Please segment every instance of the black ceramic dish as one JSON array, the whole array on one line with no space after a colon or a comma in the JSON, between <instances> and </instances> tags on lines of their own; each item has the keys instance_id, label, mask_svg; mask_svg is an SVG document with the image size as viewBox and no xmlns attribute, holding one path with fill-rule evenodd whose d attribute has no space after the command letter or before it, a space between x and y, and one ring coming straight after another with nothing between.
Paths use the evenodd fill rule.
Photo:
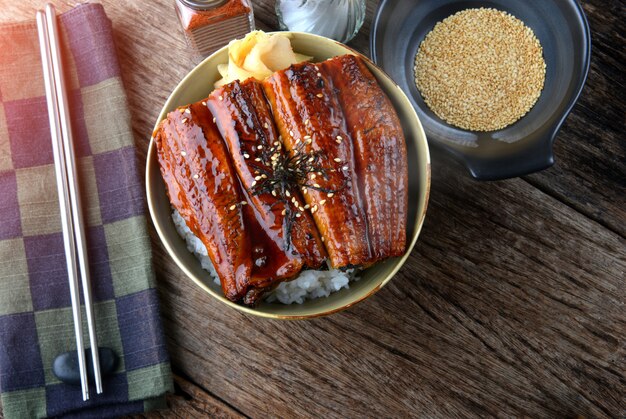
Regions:
<instances>
[{"instance_id":1,"label":"black ceramic dish","mask_svg":"<svg viewBox=\"0 0 626 419\"><path fill-rule=\"evenodd\" d=\"M382 0L376 13L370 38L370 48L372 59L388 73L408 95L421 121L429 142L451 153L463 163L474 178L482 180L494 180L520 176L550 167L554 162L552 147L557 132L579 96L587 76L590 61L591 41L588 24L582 9L575 0L493 0L489 1L469 0ZM489 7L508 12L522 21L533 30L542 45L547 68L544 88L535 106L519 121L501 130L486 132L467 131L451 126L436 116L424 102L414 83L414 59L420 44L427 33L431 31L436 23L461 10L479 7Z\"/></svg>"}]
</instances>

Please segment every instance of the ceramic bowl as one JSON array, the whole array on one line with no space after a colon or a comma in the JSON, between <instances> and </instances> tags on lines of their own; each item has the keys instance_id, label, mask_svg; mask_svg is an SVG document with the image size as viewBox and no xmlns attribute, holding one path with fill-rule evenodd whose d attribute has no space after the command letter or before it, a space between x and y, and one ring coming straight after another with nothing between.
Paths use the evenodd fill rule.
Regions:
<instances>
[{"instance_id":1,"label":"ceramic bowl","mask_svg":"<svg viewBox=\"0 0 626 419\"><path fill-rule=\"evenodd\" d=\"M482 180L492 180L520 176L550 167L554 162L552 147L557 132L579 96L587 76L590 61L591 41L588 24L582 9L576 0L382 0L376 13L370 36L370 49L373 60L385 70L408 95L423 125L429 141L453 155L465 165L473 177ZM436 23L461 10L480 7L488 7L506 11L521 20L532 29L542 45L546 67L546 77L543 91L534 107L517 122L501 130L486 132L472 132L455 127L438 118L426 105L414 82L414 58L424 37L432 30Z\"/></svg>"},{"instance_id":2,"label":"ceramic bowl","mask_svg":"<svg viewBox=\"0 0 626 419\"><path fill-rule=\"evenodd\" d=\"M188 251L183 240L176 231L171 216L172 211L160 172L154 142L150 144L147 157L146 178L147 199L151 217L157 232L164 246L177 264L200 288L228 306L241 311L259 316L282 319L300 319L327 315L347 308L369 297L386 284L401 267L414 247L425 217L430 185L430 162L429 151L425 135L419 120L408 98L386 74L364 57L379 83L391 100L400 118L406 139L409 171L409 210L407 224L407 250L404 256L387 260L360 273L361 279L350 284L350 288L339 291L326 298L320 298L299 304L262 303L254 308L245 307L231 302L224 297L221 288L215 284L207 272L201 268L199 261ZM219 77L216 65L227 62L227 48L222 48L194 68L176 87L164 105L154 127L171 111L177 107L198 101L208 96L214 83ZM335 41L315 35L292 32L292 44L295 51L314 57L314 61L321 61L334 56L356 52Z\"/></svg>"}]
</instances>

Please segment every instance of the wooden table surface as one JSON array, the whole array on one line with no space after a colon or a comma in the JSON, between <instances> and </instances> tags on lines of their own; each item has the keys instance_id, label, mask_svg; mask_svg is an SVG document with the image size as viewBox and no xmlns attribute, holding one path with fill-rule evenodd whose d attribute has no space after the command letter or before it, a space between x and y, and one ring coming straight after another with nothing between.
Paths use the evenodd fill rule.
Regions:
<instances>
[{"instance_id":1,"label":"wooden table surface","mask_svg":"<svg viewBox=\"0 0 626 419\"><path fill-rule=\"evenodd\" d=\"M470 179L457 163L434 151L430 203L423 231L407 263L385 288L363 303L331 317L299 322L270 321L239 313L212 299L189 280L166 253L155 232L151 232L164 322L176 383L176 393L169 397L170 410L151 414L147 417L189 417L209 415L219 417L382 417L557 416L617 417L626 415L626 294L625 290L626 232L625 61L626 12L622 2L583 1L591 27L593 42L591 70L581 97L559 133L555 144L556 166L526 177L483 184ZM195 64L185 47L171 0L102 0L113 24L141 162L145 161L150 132L161 107L176 84ZM30 18L42 0L1 1L0 21ZM273 0L254 2L257 27L265 31L277 28ZM358 36L349 44L367 55L371 21L378 1L368 1L367 18ZM55 2L62 11L71 7L67 1Z\"/></svg>"}]
</instances>

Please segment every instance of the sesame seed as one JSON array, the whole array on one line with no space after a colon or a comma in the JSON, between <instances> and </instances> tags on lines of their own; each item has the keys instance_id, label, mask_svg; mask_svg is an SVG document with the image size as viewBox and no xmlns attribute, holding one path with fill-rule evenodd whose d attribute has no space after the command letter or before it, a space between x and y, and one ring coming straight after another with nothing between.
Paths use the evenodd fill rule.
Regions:
<instances>
[{"instance_id":1,"label":"sesame seed","mask_svg":"<svg viewBox=\"0 0 626 419\"><path fill-rule=\"evenodd\" d=\"M311 136L309 135L305 135L303 138L306 140L311 139Z\"/></svg>"},{"instance_id":2,"label":"sesame seed","mask_svg":"<svg viewBox=\"0 0 626 419\"><path fill-rule=\"evenodd\" d=\"M298 138L296 139L295 140L295 144L298 144L300 141L300 139Z\"/></svg>"},{"instance_id":3,"label":"sesame seed","mask_svg":"<svg viewBox=\"0 0 626 419\"><path fill-rule=\"evenodd\" d=\"M310 121L311 120L307 119L304 121L304 125L308 125Z\"/></svg>"},{"instance_id":4,"label":"sesame seed","mask_svg":"<svg viewBox=\"0 0 626 419\"><path fill-rule=\"evenodd\" d=\"M264 123L264 128L267 129L269 128L269 126L267 122Z\"/></svg>"},{"instance_id":5,"label":"sesame seed","mask_svg":"<svg viewBox=\"0 0 626 419\"><path fill-rule=\"evenodd\" d=\"M262 179L267 179L267 175L263 174L261 176Z\"/></svg>"},{"instance_id":6,"label":"sesame seed","mask_svg":"<svg viewBox=\"0 0 626 419\"><path fill-rule=\"evenodd\" d=\"M203 106L207 106L207 104L204 100L202 103Z\"/></svg>"},{"instance_id":7,"label":"sesame seed","mask_svg":"<svg viewBox=\"0 0 626 419\"><path fill-rule=\"evenodd\" d=\"M254 161L259 162L261 161L261 158L258 157L254 159Z\"/></svg>"},{"instance_id":8,"label":"sesame seed","mask_svg":"<svg viewBox=\"0 0 626 419\"><path fill-rule=\"evenodd\" d=\"M277 196L277 194L275 190L272 190L271 193L273 196Z\"/></svg>"},{"instance_id":9,"label":"sesame seed","mask_svg":"<svg viewBox=\"0 0 626 419\"><path fill-rule=\"evenodd\" d=\"M348 165L344 166L343 165L342 170L346 171L350 168L347 166Z\"/></svg>"},{"instance_id":10,"label":"sesame seed","mask_svg":"<svg viewBox=\"0 0 626 419\"><path fill-rule=\"evenodd\" d=\"M182 118L181 122L183 123L183 124L187 122L188 119L186 118Z\"/></svg>"},{"instance_id":11,"label":"sesame seed","mask_svg":"<svg viewBox=\"0 0 626 419\"><path fill-rule=\"evenodd\" d=\"M334 195L334 193L330 192L332 193L329 193L327 194L328 198L332 198Z\"/></svg>"},{"instance_id":12,"label":"sesame seed","mask_svg":"<svg viewBox=\"0 0 626 419\"><path fill-rule=\"evenodd\" d=\"M300 206L297 208L301 211L304 211L304 207Z\"/></svg>"},{"instance_id":13,"label":"sesame seed","mask_svg":"<svg viewBox=\"0 0 626 419\"><path fill-rule=\"evenodd\" d=\"M272 144L275 144L273 145L279 147L280 146L280 142L276 141Z\"/></svg>"},{"instance_id":14,"label":"sesame seed","mask_svg":"<svg viewBox=\"0 0 626 419\"><path fill-rule=\"evenodd\" d=\"M307 194L308 193L308 189L305 187L303 187L302 190L303 194Z\"/></svg>"},{"instance_id":15,"label":"sesame seed","mask_svg":"<svg viewBox=\"0 0 626 419\"><path fill-rule=\"evenodd\" d=\"M188 154L184 151L182 151L180 152L181 156L185 156Z\"/></svg>"},{"instance_id":16,"label":"sesame seed","mask_svg":"<svg viewBox=\"0 0 626 419\"><path fill-rule=\"evenodd\" d=\"M181 114L185 112L186 108L183 108L179 109L179 111Z\"/></svg>"},{"instance_id":17,"label":"sesame seed","mask_svg":"<svg viewBox=\"0 0 626 419\"><path fill-rule=\"evenodd\" d=\"M308 160L309 163L313 162L315 159L314 157L310 157Z\"/></svg>"},{"instance_id":18,"label":"sesame seed","mask_svg":"<svg viewBox=\"0 0 626 419\"><path fill-rule=\"evenodd\" d=\"M235 209L237 206L238 205L234 204L229 207L229 208L231 211Z\"/></svg>"},{"instance_id":19,"label":"sesame seed","mask_svg":"<svg viewBox=\"0 0 626 419\"><path fill-rule=\"evenodd\" d=\"M301 213L297 212L299 213L296 213L296 217L298 218L301 217Z\"/></svg>"},{"instance_id":20,"label":"sesame seed","mask_svg":"<svg viewBox=\"0 0 626 419\"><path fill-rule=\"evenodd\" d=\"M316 95L318 98L322 98L323 96L323 94L322 93L319 93Z\"/></svg>"},{"instance_id":21,"label":"sesame seed","mask_svg":"<svg viewBox=\"0 0 626 419\"><path fill-rule=\"evenodd\" d=\"M319 206L315 205L311 208L311 212L312 214L316 212L318 208L318 207Z\"/></svg>"},{"instance_id":22,"label":"sesame seed","mask_svg":"<svg viewBox=\"0 0 626 419\"><path fill-rule=\"evenodd\" d=\"M281 213L282 215L286 215L287 210L285 208Z\"/></svg>"},{"instance_id":23,"label":"sesame seed","mask_svg":"<svg viewBox=\"0 0 626 419\"><path fill-rule=\"evenodd\" d=\"M304 207L304 209L309 209L310 207L309 203L308 205L307 203Z\"/></svg>"},{"instance_id":24,"label":"sesame seed","mask_svg":"<svg viewBox=\"0 0 626 419\"><path fill-rule=\"evenodd\" d=\"M294 135L293 131L290 130L289 133L289 134L292 138Z\"/></svg>"},{"instance_id":25,"label":"sesame seed","mask_svg":"<svg viewBox=\"0 0 626 419\"><path fill-rule=\"evenodd\" d=\"M254 180L251 184L251 187L254 187L257 183L256 179L255 182Z\"/></svg>"},{"instance_id":26,"label":"sesame seed","mask_svg":"<svg viewBox=\"0 0 626 419\"><path fill-rule=\"evenodd\" d=\"M338 163L341 163L342 160L339 158L334 158L334 161Z\"/></svg>"},{"instance_id":27,"label":"sesame seed","mask_svg":"<svg viewBox=\"0 0 626 419\"><path fill-rule=\"evenodd\" d=\"M246 204L247 206L247 201L241 201L240 204L245 206Z\"/></svg>"},{"instance_id":28,"label":"sesame seed","mask_svg":"<svg viewBox=\"0 0 626 419\"><path fill-rule=\"evenodd\" d=\"M325 240L323 236L321 236L321 241L324 242Z\"/></svg>"},{"instance_id":29,"label":"sesame seed","mask_svg":"<svg viewBox=\"0 0 626 419\"><path fill-rule=\"evenodd\" d=\"M185 113L190 114L191 114L191 112L189 108L188 107L185 111Z\"/></svg>"},{"instance_id":30,"label":"sesame seed","mask_svg":"<svg viewBox=\"0 0 626 419\"><path fill-rule=\"evenodd\" d=\"M216 118L214 116L213 121L214 124L216 122Z\"/></svg>"},{"instance_id":31,"label":"sesame seed","mask_svg":"<svg viewBox=\"0 0 626 419\"><path fill-rule=\"evenodd\" d=\"M290 193L289 190L286 190L285 193L286 196L289 197L292 195Z\"/></svg>"},{"instance_id":32,"label":"sesame seed","mask_svg":"<svg viewBox=\"0 0 626 419\"><path fill-rule=\"evenodd\" d=\"M324 205L326 202L326 200L324 199L322 200L320 200L319 203L320 205Z\"/></svg>"},{"instance_id":33,"label":"sesame seed","mask_svg":"<svg viewBox=\"0 0 626 419\"><path fill-rule=\"evenodd\" d=\"M316 178L316 174L312 174L310 177L310 179L315 179Z\"/></svg>"},{"instance_id":34,"label":"sesame seed","mask_svg":"<svg viewBox=\"0 0 626 419\"><path fill-rule=\"evenodd\" d=\"M221 94L219 97L220 102L221 101L223 101L223 97Z\"/></svg>"},{"instance_id":35,"label":"sesame seed","mask_svg":"<svg viewBox=\"0 0 626 419\"><path fill-rule=\"evenodd\" d=\"M307 145L308 144L311 144L312 143L312 139L308 138L310 139L306 140Z\"/></svg>"},{"instance_id":36,"label":"sesame seed","mask_svg":"<svg viewBox=\"0 0 626 419\"><path fill-rule=\"evenodd\" d=\"M194 174L193 177L194 179L198 179L199 177L199 175L198 174Z\"/></svg>"},{"instance_id":37,"label":"sesame seed","mask_svg":"<svg viewBox=\"0 0 626 419\"><path fill-rule=\"evenodd\" d=\"M254 178L256 181L261 180L261 176L257 176Z\"/></svg>"},{"instance_id":38,"label":"sesame seed","mask_svg":"<svg viewBox=\"0 0 626 419\"><path fill-rule=\"evenodd\" d=\"M251 156L247 153L244 153L243 155L245 159L247 159Z\"/></svg>"},{"instance_id":39,"label":"sesame seed","mask_svg":"<svg viewBox=\"0 0 626 419\"><path fill-rule=\"evenodd\" d=\"M322 75L319 71L317 74L318 77L321 77Z\"/></svg>"},{"instance_id":40,"label":"sesame seed","mask_svg":"<svg viewBox=\"0 0 626 419\"><path fill-rule=\"evenodd\" d=\"M544 86L546 70L542 47L532 30L520 20L505 12L489 8L474 8L460 11L438 23L426 36L420 46L414 62L415 84L430 109L439 117L452 125L472 131L489 131L501 129L517 121L534 106Z\"/></svg>"},{"instance_id":41,"label":"sesame seed","mask_svg":"<svg viewBox=\"0 0 626 419\"><path fill-rule=\"evenodd\" d=\"M312 185L316 188L320 188L320 185L316 183L315 183Z\"/></svg>"}]
</instances>

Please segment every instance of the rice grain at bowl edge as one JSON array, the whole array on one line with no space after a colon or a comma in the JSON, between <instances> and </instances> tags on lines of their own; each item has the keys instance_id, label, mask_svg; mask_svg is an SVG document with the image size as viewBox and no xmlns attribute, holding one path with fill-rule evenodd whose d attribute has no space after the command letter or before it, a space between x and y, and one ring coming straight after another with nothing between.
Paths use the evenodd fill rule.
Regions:
<instances>
[{"instance_id":1,"label":"rice grain at bowl edge","mask_svg":"<svg viewBox=\"0 0 626 419\"><path fill-rule=\"evenodd\" d=\"M295 278L289 281L282 282L264 298L267 303L278 302L284 304L301 304L308 300L325 297L344 288L349 288L350 282L359 280L356 270L350 269L343 271L336 269L323 270L304 270ZM188 227L185 221L178 211L173 210L172 217L176 230L185 241L187 248L200 261L202 269L206 270L216 285L220 286L220 280L208 254L206 247L199 238L194 235Z\"/></svg>"},{"instance_id":2,"label":"rice grain at bowl edge","mask_svg":"<svg viewBox=\"0 0 626 419\"><path fill-rule=\"evenodd\" d=\"M534 106L542 91L545 79L546 68L541 45L531 29L520 20L505 12L488 8L465 9L437 23L421 44L415 59L415 83L429 108L439 117L450 124L464 129L478 131L490 131L503 128L519 120Z\"/></svg>"}]
</instances>

